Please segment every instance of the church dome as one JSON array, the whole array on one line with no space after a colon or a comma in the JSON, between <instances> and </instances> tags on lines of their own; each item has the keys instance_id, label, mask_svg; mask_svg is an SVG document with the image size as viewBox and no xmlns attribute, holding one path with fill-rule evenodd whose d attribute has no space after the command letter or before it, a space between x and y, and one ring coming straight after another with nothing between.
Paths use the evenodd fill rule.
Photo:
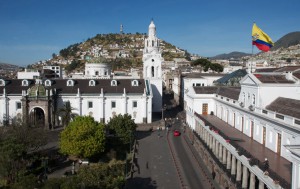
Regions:
<instances>
[{"instance_id":1,"label":"church dome","mask_svg":"<svg viewBox=\"0 0 300 189\"><path fill-rule=\"evenodd\" d=\"M29 96L44 96L45 98L46 94L46 90L44 86L42 85L34 85L34 86L28 89L29 90L28 92Z\"/></svg>"},{"instance_id":2,"label":"church dome","mask_svg":"<svg viewBox=\"0 0 300 189\"><path fill-rule=\"evenodd\" d=\"M155 24L154 24L153 20L152 20L149 26L149 28L155 28Z\"/></svg>"}]
</instances>

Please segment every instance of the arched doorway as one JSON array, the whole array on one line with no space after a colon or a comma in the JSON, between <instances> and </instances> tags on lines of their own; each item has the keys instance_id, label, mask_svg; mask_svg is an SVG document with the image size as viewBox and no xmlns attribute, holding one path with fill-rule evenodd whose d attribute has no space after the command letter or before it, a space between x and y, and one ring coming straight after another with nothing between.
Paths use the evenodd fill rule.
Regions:
<instances>
[{"instance_id":1,"label":"arched doorway","mask_svg":"<svg viewBox=\"0 0 300 189\"><path fill-rule=\"evenodd\" d=\"M30 123L32 126L39 127L44 127L45 125L45 114L43 109L38 107L33 108L30 112Z\"/></svg>"}]
</instances>

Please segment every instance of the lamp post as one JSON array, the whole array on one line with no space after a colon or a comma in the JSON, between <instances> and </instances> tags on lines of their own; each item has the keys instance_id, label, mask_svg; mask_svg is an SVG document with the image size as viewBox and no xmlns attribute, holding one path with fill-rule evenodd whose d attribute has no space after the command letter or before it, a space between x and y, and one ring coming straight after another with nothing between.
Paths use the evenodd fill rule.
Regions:
<instances>
[{"instance_id":1,"label":"lamp post","mask_svg":"<svg viewBox=\"0 0 300 189\"><path fill-rule=\"evenodd\" d=\"M164 112L166 109L166 105L165 103L162 109L162 120L164 120Z\"/></svg>"}]
</instances>

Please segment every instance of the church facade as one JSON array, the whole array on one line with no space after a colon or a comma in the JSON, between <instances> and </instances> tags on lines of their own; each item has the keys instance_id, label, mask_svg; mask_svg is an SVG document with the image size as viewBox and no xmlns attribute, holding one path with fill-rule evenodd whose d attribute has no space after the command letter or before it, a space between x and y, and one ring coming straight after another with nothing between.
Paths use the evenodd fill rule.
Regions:
<instances>
[{"instance_id":1,"label":"church facade","mask_svg":"<svg viewBox=\"0 0 300 189\"><path fill-rule=\"evenodd\" d=\"M152 123L152 112L162 112L162 77L161 64L163 60L159 46L159 40L156 36L156 28L152 20L149 26L149 34L145 41L145 46L143 54L143 61L144 65L143 72L143 79L113 79L110 75L111 70L103 64L87 64L84 79L8 79L0 79L0 126L11 123L15 120L22 120L31 125L42 126L51 129L62 124L62 117L59 113L60 109L64 108L67 103L71 106L73 115L87 116L91 116L97 121L107 123L114 116L120 114L129 114L136 123Z\"/></svg>"},{"instance_id":2,"label":"church facade","mask_svg":"<svg viewBox=\"0 0 300 189\"><path fill-rule=\"evenodd\" d=\"M16 79L10 80L6 80L0 79L0 101L1 107L0 112L0 116L1 125L11 123L15 120L20 119L32 125L43 126L50 129L54 127L62 124L62 118L58 111L69 103L72 109L72 115L91 116L97 121L106 123L114 116L120 114L129 114L136 123L151 123L152 119L152 113L151 109L152 99L152 93L148 81L141 79L70 79L41 80L39 79L33 80L20 80Z\"/></svg>"}]
</instances>

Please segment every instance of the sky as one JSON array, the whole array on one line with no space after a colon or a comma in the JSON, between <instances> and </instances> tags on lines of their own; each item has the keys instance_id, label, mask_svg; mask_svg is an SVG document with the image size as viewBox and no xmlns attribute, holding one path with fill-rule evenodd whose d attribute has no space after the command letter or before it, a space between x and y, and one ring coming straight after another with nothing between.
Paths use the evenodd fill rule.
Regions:
<instances>
[{"instance_id":1,"label":"sky","mask_svg":"<svg viewBox=\"0 0 300 189\"><path fill-rule=\"evenodd\" d=\"M60 50L73 44L82 42L98 34L119 33L121 23L125 33L147 33L150 22L153 18L157 31L157 37L193 54L209 57L224 53L229 53L235 51L252 53L251 36L252 26L254 22L276 42L280 38L290 32L300 31L300 0L294 0L223 0L110 0L104 1L98 0L0 0L0 62L22 66L26 66L41 60L51 59L53 53L58 54ZM260 52L254 48L254 53Z\"/></svg>"}]
</instances>

